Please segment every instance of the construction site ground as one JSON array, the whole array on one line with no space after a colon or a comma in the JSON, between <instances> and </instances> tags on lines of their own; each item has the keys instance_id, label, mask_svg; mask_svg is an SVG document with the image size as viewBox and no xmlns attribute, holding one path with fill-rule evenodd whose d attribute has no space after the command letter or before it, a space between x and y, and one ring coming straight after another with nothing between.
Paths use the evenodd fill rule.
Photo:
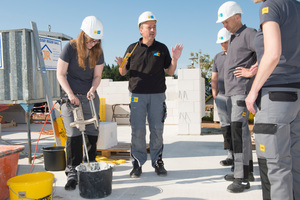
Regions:
<instances>
[{"instance_id":1,"label":"construction site ground","mask_svg":"<svg viewBox=\"0 0 300 200\"><path fill-rule=\"evenodd\" d=\"M220 125L217 123L209 123L203 122L201 134L193 135L188 135L180 134L178 130L178 125L166 125L164 129L164 149L163 158L165 167L168 171L168 176L162 177L156 175L150 161L150 155L142 168L143 172L140 178L130 178L129 174L132 168L131 160L127 160L120 164L116 164L113 169L112 186L112 193L104 199L111 200L198 200L257 200L262 199L261 186L255 149L253 151L254 171L255 181L250 183L251 187L242 193L237 194L229 193L226 189L230 182L224 180L224 175L231 173L230 167L221 166L219 162L227 157L227 153L223 148L223 137L220 131ZM64 189L67 179L63 170L61 171L49 171L55 175L53 187L53 200L63 200L85 199L80 196L80 192L78 187L73 191L67 191ZM0 144L15 144L20 143L25 145L24 153L28 152L27 135L27 124L18 124L18 126L2 128L2 139ZM33 152L37 149L37 155L41 155L34 160L34 164L30 173L41 172L46 172L44 165L44 160L42 153L42 148L55 145L54 137L50 135L41 135L41 138L36 149L36 142L31 143ZM131 129L129 125L117 125L118 142L130 143ZM32 165L28 163L28 158L22 153L20 153L17 169L17 175L28 174ZM32 141L36 141L43 124L30 124ZM51 130L51 125L47 123L44 130ZM147 143L149 143L149 130L147 126Z\"/></svg>"}]
</instances>

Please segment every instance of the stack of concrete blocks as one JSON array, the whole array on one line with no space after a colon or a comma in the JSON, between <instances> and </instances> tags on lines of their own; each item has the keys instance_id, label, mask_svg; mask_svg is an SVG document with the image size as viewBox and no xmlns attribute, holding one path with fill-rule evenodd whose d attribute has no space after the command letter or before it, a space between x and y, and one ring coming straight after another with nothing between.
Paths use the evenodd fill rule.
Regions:
<instances>
[{"instance_id":1,"label":"stack of concrete blocks","mask_svg":"<svg viewBox=\"0 0 300 200\"><path fill-rule=\"evenodd\" d=\"M128 81L114 81L110 79L102 79L100 85L97 89L100 98L106 98L106 122L112 121L112 104L130 104L130 94L128 88ZM167 118L164 124L178 124L178 80L171 77L166 77L166 83L167 87L166 94ZM119 114L129 114L130 112L129 106L117 106L115 112ZM129 118L117 118L116 120L118 124L129 124Z\"/></svg>"},{"instance_id":2,"label":"stack of concrete blocks","mask_svg":"<svg viewBox=\"0 0 300 200\"><path fill-rule=\"evenodd\" d=\"M166 77L166 84L167 88L166 93L167 117L165 124L169 124L178 125L180 134L201 134L201 124L202 118L205 114L205 80L201 76L201 69L178 69L178 79L174 79L173 77ZM101 83L97 90L100 98L106 98L106 121L108 122L112 121L112 104L130 104L130 94L128 90L128 81L114 81L110 79L102 79ZM116 108L116 113L121 114L129 114L130 110L128 106L121 106ZM117 118L116 120L118 124L124 124L129 125L129 118Z\"/></svg>"},{"instance_id":3,"label":"stack of concrete blocks","mask_svg":"<svg viewBox=\"0 0 300 200\"><path fill-rule=\"evenodd\" d=\"M179 92L178 97L179 119L178 126L179 134L184 134L188 135L197 134L201 134L201 126L202 118L205 114L205 80L201 76L201 69L184 69L182 70L178 70L178 88Z\"/></svg>"},{"instance_id":4,"label":"stack of concrete blocks","mask_svg":"<svg viewBox=\"0 0 300 200\"><path fill-rule=\"evenodd\" d=\"M165 93L166 93L166 99L167 113L167 117L165 121L165 124L173 125L177 125L178 123L179 116L178 107L178 79L174 79L173 77L166 77L166 85L167 89Z\"/></svg>"},{"instance_id":5,"label":"stack of concrete blocks","mask_svg":"<svg viewBox=\"0 0 300 200\"><path fill-rule=\"evenodd\" d=\"M130 94L128 88L128 81L115 81L115 82L111 79L102 79L100 85L97 89L97 92L100 98L105 98L106 104L106 121L108 122L112 121L112 113L113 115L112 109L112 105L117 104L129 104L130 102ZM129 114L130 112L129 106L119 106L116 108L116 112L120 114ZM117 118L116 120L118 124L129 124L129 119L127 118Z\"/></svg>"}]
</instances>

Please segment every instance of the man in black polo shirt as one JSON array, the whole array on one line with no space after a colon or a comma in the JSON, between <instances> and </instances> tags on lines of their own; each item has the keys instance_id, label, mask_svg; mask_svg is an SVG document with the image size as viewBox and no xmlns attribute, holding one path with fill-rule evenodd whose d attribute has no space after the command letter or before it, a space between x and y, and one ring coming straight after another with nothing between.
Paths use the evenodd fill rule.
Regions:
<instances>
[{"instance_id":1,"label":"man in black polo shirt","mask_svg":"<svg viewBox=\"0 0 300 200\"><path fill-rule=\"evenodd\" d=\"M150 154L153 166L158 176L165 176L167 175L162 158L163 146L163 134L164 122L166 115L165 92L166 88L165 79L165 72L172 76L177 68L177 61L180 57L183 48L182 44L176 45L174 49L172 47L172 59L167 47L163 44L155 40L156 32L156 26L157 20L154 14L150 11L146 11L139 16L138 25L142 38L136 43L131 44L128 48L125 54L125 59L129 60L123 65L123 58L117 56L115 61L120 65L119 72L123 76L130 70L129 89L131 96L131 100L130 107L131 111L130 116L130 121L132 130L131 147L131 153L133 168L129 175L133 178L141 177L142 169L142 165L147 161L146 140L146 116L149 124L150 134Z\"/></svg>"},{"instance_id":2,"label":"man in black polo shirt","mask_svg":"<svg viewBox=\"0 0 300 200\"><path fill-rule=\"evenodd\" d=\"M254 180L253 175L253 167L251 137L248 125L249 112L245 104L245 99L250 89L253 80L252 77L242 77L235 74L235 71L240 71L236 69L245 68L249 69L257 68L256 55L253 40L256 33L256 29L249 28L242 24L241 19L242 10L236 2L232 1L228 1L221 5L218 11L218 18L217 23L222 22L225 28L232 33L229 43L226 60L224 66L225 96L230 96L232 105L231 114L231 129L233 149L234 159L234 174L229 174L225 176L225 180L232 181L234 182L227 187L228 192L238 193L250 188L249 180Z\"/></svg>"}]
</instances>

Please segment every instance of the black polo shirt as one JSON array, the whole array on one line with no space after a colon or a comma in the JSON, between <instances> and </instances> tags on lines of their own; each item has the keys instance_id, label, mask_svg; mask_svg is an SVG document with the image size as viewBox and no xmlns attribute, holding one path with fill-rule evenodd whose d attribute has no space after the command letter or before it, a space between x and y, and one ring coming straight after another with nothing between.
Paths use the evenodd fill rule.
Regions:
<instances>
[{"instance_id":1,"label":"black polo shirt","mask_svg":"<svg viewBox=\"0 0 300 200\"><path fill-rule=\"evenodd\" d=\"M137 42L139 43L135 50L131 56L128 60L126 67L130 74L129 85L129 91L133 93L144 94L160 93L164 93L166 89L165 78L165 69L169 67L171 63L171 57L168 48L163 44L155 40L154 40L153 44L149 47L141 42L142 38ZM137 43L132 43L127 49L126 53L131 52L134 47Z\"/></svg>"}]
</instances>

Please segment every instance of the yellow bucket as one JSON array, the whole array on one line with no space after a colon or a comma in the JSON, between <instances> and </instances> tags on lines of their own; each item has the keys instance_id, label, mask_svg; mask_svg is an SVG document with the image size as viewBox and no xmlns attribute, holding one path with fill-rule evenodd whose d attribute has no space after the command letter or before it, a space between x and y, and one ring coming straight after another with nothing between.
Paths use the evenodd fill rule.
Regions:
<instances>
[{"instance_id":1,"label":"yellow bucket","mask_svg":"<svg viewBox=\"0 0 300 200\"><path fill-rule=\"evenodd\" d=\"M51 200L52 200L52 194L53 184L54 174L53 174L49 172L39 172L37 173L33 173L16 176L12 178L10 178L7 182L8 188L9 186L10 200L28 199Z\"/></svg>"}]
</instances>

